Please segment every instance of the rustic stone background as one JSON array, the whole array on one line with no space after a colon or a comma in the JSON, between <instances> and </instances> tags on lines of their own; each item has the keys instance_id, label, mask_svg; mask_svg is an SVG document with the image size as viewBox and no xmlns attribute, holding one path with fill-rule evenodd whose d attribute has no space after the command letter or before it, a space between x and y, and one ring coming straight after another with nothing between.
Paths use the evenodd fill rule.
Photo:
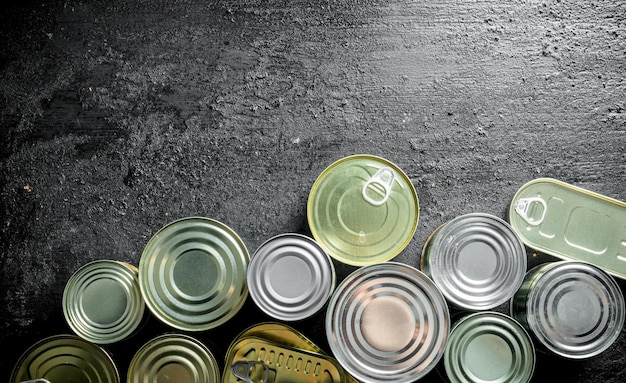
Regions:
<instances>
[{"instance_id":1,"label":"rustic stone background","mask_svg":"<svg viewBox=\"0 0 626 383\"><path fill-rule=\"evenodd\" d=\"M505 218L512 196L521 185L537 177L553 177L620 200L626 200L626 2L619 0L483 0L230 0L24 0L5 7L0 15L0 91L2 218L0 342L5 351L0 359L0 377L7 377L21 351L45 336L68 332L59 303L69 275L88 260L121 259L137 265L144 245L153 233L173 219L200 214L226 223L240 235L251 253L267 238L287 231L308 234L305 205L312 182L327 165L346 155L361 153L383 156L400 166L412 180L420 200L420 223L413 240L395 260L418 266L421 249L429 233L446 221L463 213L486 212ZM551 372L566 382L626 382L626 336L623 330L618 341L605 353L585 361L568 361L540 352L534 381L545 381ZM232 338L247 325L266 320L249 300L241 313L225 327L197 334L221 358ZM147 340L169 329L153 321L136 338L108 347L124 377L131 355ZM293 325L328 351L320 315ZM555 259L528 249L529 266ZM355 269L336 264L340 279ZM440 381L435 372L423 381Z\"/></svg>"}]
</instances>

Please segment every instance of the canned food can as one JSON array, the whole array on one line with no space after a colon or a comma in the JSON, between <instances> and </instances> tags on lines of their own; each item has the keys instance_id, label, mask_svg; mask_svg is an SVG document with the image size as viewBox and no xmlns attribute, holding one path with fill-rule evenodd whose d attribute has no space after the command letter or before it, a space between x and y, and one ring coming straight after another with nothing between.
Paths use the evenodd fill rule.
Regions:
<instances>
[{"instance_id":1,"label":"canned food can","mask_svg":"<svg viewBox=\"0 0 626 383\"><path fill-rule=\"evenodd\" d=\"M356 155L343 158L330 165L318 176L310 191L307 207L308 222L313 236L327 251L330 256L341 262L356 266L368 265L392 259L402 251L410 242L417 228L419 209L417 194L410 180L398 166L383 158L367 155Z\"/></svg>"},{"instance_id":2,"label":"canned food can","mask_svg":"<svg viewBox=\"0 0 626 383\"><path fill-rule=\"evenodd\" d=\"M198 340L188 335L171 333L161 335L149 341L138 350L130 362L127 378L127 383L173 382L180 383L216 383L220 381L220 374L217 362L210 350Z\"/></svg>"},{"instance_id":3,"label":"canned food can","mask_svg":"<svg viewBox=\"0 0 626 383\"><path fill-rule=\"evenodd\" d=\"M444 356L444 363L446 375L452 383L492 382L525 383L530 381L533 375L535 364L535 350L529 334L519 323L509 316L495 312L480 312L467 315L457 322L452 329L446 345Z\"/></svg>"},{"instance_id":4,"label":"canned food can","mask_svg":"<svg viewBox=\"0 0 626 383\"><path fill-rule=\"evenodd\" d=\"M141 291L147 306L154 315L167 325L185 331L201 331L217 327L232 318L242 307L248 295L246 277L249 255L244 243L232 229L218 221L201 217L190 217L175 221L163 227L149 240L144 249L139 264L139 280Z\"/></svg>"},{"instance_id":5,"label":"canned food can","mask_svg":"<svg viewBox=\"0 0 626 383\"><path fill-rule=\"evenodd\" d=\"M330 300L325 321L326 333L331 351L345 370L361 382L412 382L421 378L436 366L443 355L450 327L450 315L444 297L434 283L422 272L410 266L393 262L387 262L361 267L352 273L338 285Z\"/></svg>"},{"instance_id":6,"label":"canned food can","mask_svg":"<svg viewBox=\"0 0 626 383\"><path fill-rule=\"evenodd\" d=\"M99 260L85 264L73 273L66 284L62 300L63 311L67 324L78 335L88 341L99 344L110 344L127 338L135 333L144 319L145 306L139 286L137 268L127 263L110 260Z\"/></svg>"},{"instance_id":7,"label":"canned food can","mask_svg":"<svg viewBox=\"0 0 626 383\"><path fill-rule=\"evenodd\" d=\"M118 370L110 356L99 346L75 335L61 334L43 339L31 346L20 358L14 367L9 383L19 383L27 381L43 379L50 382L93 383L120 383L120 378Z\"/></svg>"},{"instance_id":8,"label":"canned food can","mask_svg":"<svg viewBox=\"0 0 626 383\"><path fill-rule=\"evenodd\" d=\"M488 310L506 302L513 296L521 284L527 269L526 252L523 243L509 225L503 220L490 214L472 213L459 216L444 224L434 231L424 245L420 262L420 269L428 275L438 286L450 305L457 308L473 311Z\"/></svg>"},{"instance_id":9,"label":"canned food can","mask_svg":"<svg viewBox=\"0 0 626 383\"><path fill-rule=\"evenodd\" d=\"M320 245L311 238L298 234L288 233L273 237L262 244L255 252L250 262L247 275L247 282L250 295L258 307L266 314L276 319L287 321L294 321L304 319L318 312L327 302L335 286L335 270L331 259Z\"/></svg>"},{"instance_id":10,"label":"canned food can","mask_svg":"<svg viewBox=\"0 0 626 383\"><path fill-rule=\"evenodd\" d=\"M618 337L623 327L625 318L625 304L623 295L616 282L608 273L593 265L577 261L558 261L535 266L526 275L522 285L511 301L511 315L525 327L543 348L563 357L574 359L588 358L599 354L611 346Z\"/></svg>"}]
</instances>

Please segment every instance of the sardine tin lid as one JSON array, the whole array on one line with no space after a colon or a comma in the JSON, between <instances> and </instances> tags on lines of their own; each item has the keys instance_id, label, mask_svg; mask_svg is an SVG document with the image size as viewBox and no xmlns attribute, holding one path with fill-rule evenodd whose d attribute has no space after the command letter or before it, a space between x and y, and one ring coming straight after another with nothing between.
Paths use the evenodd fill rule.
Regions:
<instances>
[{"instance_id":1,"label":"sardine tin lid","mask_svg":"<svg viewBox=\"0 0 626 383\"><path fill-rule=\"evenodd\" d=\"M111 260L97 260L84 265L74 272L66 284L62 300L63 310L66 321L70 328L78 335L88 341L99 344L107 344L123 340L135 332L144 318L145 305L140 290L136 268L128 264Z\"/></svg>"},{"instance_id":2,"label":"sardine tin lid","mask_svg":"<svg viewBox=\"0 0 626 383\"><path fill-rule=\"evenodd\" d=\"M174 328L187 331L201 331L214 328L226 322L236 314L243 305L248 295L246 276L249 254L242 240L232 229L219 221L202 217L189 217L172 222L162 228L149 240L144 249L139 264L139 278L141 290L147 306L157 318Z\"/></svg>"},{"instance_id":3,"label":"sardine tin lid","mask_svg":"<svg viewBox=\"0 0 626 383\"><path fill-rule=\"evenodd\" d=\"M390 260L400 253L410 242L417 228L419 209L417 194L409 178L399 167L387 160L376 156L366 155L352 155L336 161L322 171L312 186L307 203L307 219L314 239L324 247L330 256L341 262L356 266L361 266Z\"/></svg>"},{"instance_id":4,"label":"sardine tin lid","mask_svg":"<svg viewBox=\"0 0 626 383\"><path fill-rule=\"evenodd\" d=\"M276 319L287 321L292 321L304 319L316 313L325 305L335 286L335 270L331 259L320 245L312 239L303 235L291 233L287 233L270 238L255 251L248 268L247 281L250 295L259 308L268 315Z\"/></svg>"},{"instance_id":5,"label":"sardine tin lid","mask_svg":"<svg viewBox=\"0 0 626 383\"><path fill-rule=\"evenodd\" d=\"M421 378L434 368L443 355L450 327L450 315L444 297L434 283L422 272L410 266L394 262L386 262L359 268L340 283L330 299L325 322L327 339L332 353L347 372L362 382L412 382Z\"/></svg>"}]
</instances>

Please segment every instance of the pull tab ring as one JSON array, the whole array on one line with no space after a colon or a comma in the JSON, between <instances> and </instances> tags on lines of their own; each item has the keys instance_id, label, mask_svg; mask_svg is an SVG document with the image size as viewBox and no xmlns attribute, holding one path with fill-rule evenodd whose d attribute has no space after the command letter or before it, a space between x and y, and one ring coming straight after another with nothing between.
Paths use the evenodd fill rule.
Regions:
<instances>
[{"instance_id":1,"label":"pull tab ring","mask_svg":"<svg viewBox=\"0 0 626 383\"><path fill-rule=\"evenodd\" d=\"M269 379L270 371L267 365L262 362L258 361L236 361L231 367L232 372L237 378L249 383L269 383ZM263 375L263 379L259 382L254 382L252 379L251 374L254 367L261 366L264 370Z\"/></svg>"},{"instance_id":2,"label":"pull tab ring","mask_svg":"<svg viewBox=\"0 0 626 383\"><path fill-rule=\"evenodd\" d=\"M547 209L547 204L542 198L538 197L532 197L530 198L522 198L517 201L515 206L515 210L518 215L526 222L530 225L537 226L541 224L544 220ZM540 208L540 211L536 210Z\"/></svg>"},{"instance_id":3,"label":"pull tab ring","mask_svg":"<svg viewBox=\"0 0 626 383\"><path fill-rule=\"evenodd\" d=\"M364 199L372 205L379 206L384 204L390 196L395 174L391 168L387 167L382 167L365 183L362 189L362 195ZM368 193L368 189L370 189L380 196L381 194L381 199L373 199Z\"/></svg>"}]
</instances>

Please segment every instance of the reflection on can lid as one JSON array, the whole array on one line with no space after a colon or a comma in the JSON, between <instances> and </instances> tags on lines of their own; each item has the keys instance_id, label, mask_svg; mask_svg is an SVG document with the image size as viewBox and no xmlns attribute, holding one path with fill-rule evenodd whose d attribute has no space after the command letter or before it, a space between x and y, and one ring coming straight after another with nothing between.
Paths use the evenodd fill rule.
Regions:
<instances>
[{"instance_id":1,"label":"reflection on can lid","mask_svg":"<svg viewBox=\"0 0 626 383\"><path fill-rule=\"evenodd\" d=\"M444 356L444 363L447 376L452 383L493 382L526 383L532 378L535 362L535 353L530 337L523 327L515 320L505 315L494 312L482 312L468 315L459 321L453 328L448 339Z\"/></svg>"},{"instance_id":2,"label":"reflection on can lid","mask_svg":"<svg viewBox=\"0 0 626 383\"><path fill-rule=\"evenodd\" d=\"M188 331L198 331L210 329L221 325L235 315L243 305L248 294L246 282L246 272L249 259L249 254L242 240L229 227L215 220L199 217L191 217L175 221L160 229L149 241L143 251L139 266L139 275L140 287L146 303L155 316L172 327Z\"/></svg>"},{"instance_id":3,"label":"reflection on can lid","mask_svg":"<svg viewBox=\"0 0 626 383\"><path fill-rule=\"evenodd\" d=\"M251 297L260 309L267 314L277 319L289 321L304 319L316 313L324 306L333 290L335 282L335 273L333 264L330 258L321 247L314 240L303 235L288 233L271 238L259 247L253 256L248 269L247 280Z\"/></svg>"},{"instance_id":4,"label":"reflection on can lid","mask_svg":"<svg viewBox=\"0 0 626 383\"><path fill-rule=\"evenodd\" d=\"M31 346L20 358L13 371L10 383L18 383L30 380L45 379L51 382L100 383L119 383L120 379L118 371L110 356L100 347L77 336L62 334L44 339Z\"/></svg>"},{"instance_id":5,"label":"reflection on can lid","mask_svg":"<svg viewBox=\"0 0 626 383\"><path fill-rule=\"evenodd\" d=\"M523 281L527 266L526 253L523 243L509 225L504 220L489 214L473 213L460 216L443 225L432 234L424 247L421 262L421 269L433 279L451 305L468 310L486 310L507 302L515 293Z\"/></svg>"},{"instance_id":6,"label":"reflection on can lid","mask_svg":"<svg viewBox=\"0 0 626 383\"><path fill-rule=\"evenodd\" d=\"M442 357L450 326L450 316L444 297L433 282L422 272L410 266L393 262L388 262L363 267L350 274L337 288L330 301L326 317L326 333L331 350L339 362L349 373L362 382L413 382L428 373Z\"/></svg>"},{"instance_id":7,"label":"reflection on can lid","mask_svg":"<svg viewBox=\"0 0 626 383\"><path fill-rule=\"evenodd\" d=\"M309 225L313 236L328 252L333 258L350 265L361 266L389 260L396 256L407 246L416 230L418 221L418 199L414 188L408 177L394 164L382 158L366 155L354 155L338 160L324 170L313 184L308 201L307 212Z\"/></svg>"},{"instance_id":8,"label":"reflection on can lid","mask_svg":"<svg viewBox=\"0 0 626 383\"><path fill-rule=\"evenodd\" d=\"M64 315L69 326L77 335L91 342L102 344L107 344L122 340L131 335L141 323L144 316L145 306L138 283L137 270L129 264L110 260L100 260L85 264L72 275L65 286L62 303Z\"/></svg>"},{"instance_id":9,"label":"reflection on can lid","mask_svg":"<svg viewBox=\"0 0 626 383\"><path fill-rule=\"evenodd\" d=\"M209 349L195 338L181 334L164 334L149 341L137 352L130 363L127 380L130 383L174 382L178 383L219 382L220 376L217 362Z\"/></svg>"}]
</instances>

